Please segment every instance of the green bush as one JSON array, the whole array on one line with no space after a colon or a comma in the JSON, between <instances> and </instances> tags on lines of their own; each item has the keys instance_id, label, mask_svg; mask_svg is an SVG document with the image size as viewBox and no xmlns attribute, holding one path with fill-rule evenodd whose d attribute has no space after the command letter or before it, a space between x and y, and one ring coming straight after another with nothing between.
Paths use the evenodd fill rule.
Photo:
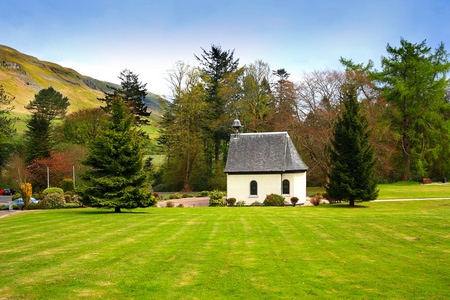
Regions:
<instances>
[{"instance_id":1,"label":"green bush","mask_svg":"<svg viewBox=\"0 0 450 300\"><path fill-rule=\"evenodd\" d=\"M196 197L207 197L211 194L210 193L209 191L202 191L196 195L198 196Z\"/></svg>"},{"instance_id":2,"label":"green bush","mask_svg":"<svg viewBox=\"0 0 450 300\"><path fill-rule=\"evenodd\" d=\"M157 184L159 185L155 185L154 190L154 191L158 192L162 192L167 191L167 189L166 185L162 184Z\"/></svg>"},{"instance_id":3,"label":"green bush","mask_svg":"<svg viewBox=\"0 0 450 300\"><path fill-rule=\"evenodd\" d=\"M178 193L174 193L176 194L171 194L169 195L169 199L181 199L182 197L183 196Z\"/></svg>"},{"instance_id":4,"label":"green bush","mask_svg":"<svg viewBox=\"0 0 450 300\"><path fill-rule=\"evenodd\" d=\"M166 203L166 207L173 208L174 207L174 203L171 201L167 201Z\"/></svg>"},{"instance_id":5,"label":"green bush","mask_svg":"<svg viewBox=\"0 0 450 300\"><path fill-rule=\"evenodd\" d=\"M182 208L184 207L184 204L180 203L181 204L177 205L177 207Z\"/></svg>"},{"instance_id":6,"label":"green bush","mask_svg":"<svg viewBox=\"0 0 450 300\"><path fill-rule=\"evenodd\" d=\"M182 198L191 198L191 196L189 194L185 193L183 195L182 193Z\"/></svg>"},{"instance_id":7,"label":"green bush","mask_svg":"<svg viewBox=\"0 0 450 300\"><path fill-rule=\"evenodd\" d=\"M266 196L266 197L263 203L264 203L265 206L284 206L284 197L280 195L271 193L273 194L271 194Z\"/></svg>"},{"instance_id":8,"label":"green bush","mask_svg":"<svg viewBox=\"0 0 450 300\"><path fill-rule=\"evenodd\" d=\"M210 196L209 202L209 206L226 206L226 202L223 198L223 193L215 190L216 191L211 192L209 198Z\"/></svg>"},{"instance_id":9,"label":"green bush","mask_svg":"<svg viewBox=\"0 0 450 300\"><path fill-rule=\"evenodd\" d=\"M55 187L51 187L46 189L42 192L42 196L45 198L48 194L53 193L58 193L62 195L64 195L64 193L63 189Z\"/></svg>"},{"instance_id":10,"label":"green bush","mask_svg":"<svg viewBox=\"0 0 450 300\"><path fill-rule=\"evenodd\" d=\"M290 201L294 207L295 207L295 206L299 200L297 197L291 197Z\"/></svg>"},{"instance_id":11,"label":"green bush","mask_svg":"<svg viewBox=\"0 0 450 300\"><path fill-rule=\"evenodd\" d=\"M234 206L236 202L236 198L229 198L226 200L229 206Z\"/></svg>"},{"instance_id":12,"label":"green bush","mask_svg":"<svg viewBox=\"0 0 450 300\"><path fill-rule=\"evenodd\" d=\"M251 206L262 206L262 203L258 201L254 201L254 202L249 205Z\"/></svg>"},{"instance_id":13,"label":"green bush","mask_svg":"<svg viewBox=\"0 0 450 300\"><path fill-rule=\"evenodd\" d=\"M246 205L245 201L238 201L236 204L236 206L241 207L245 207Z\"/></svg>"},{"instance_id":14,"label":"green bush","mask_svg":"<svg viewBox=\"0 0 450 300\"><path fill-rule=\"evenodd\" d=\"M66 203L64 207L65 208L79 208L80 206L80 204L76 203Z\"/></svg>"},{"instance_id":15,"label":"green bush","mask_svg":"<svg viewBox=\"0 0 450 300\"><path fill-rule=\"evenodd\" d=\"M73 180L69 178L64 178L62 182L61 187L63 190L67 192L68 191L73 191L74 189L74 187Z\"/></svg>"},{"instance_id":16,"label":"green bush","mask_svg":"<svg viewBox=\"0 0 450 300\"><path fill-rule=\"evenodd\" d=\"M12 195L12 200L15 200L22 197L20 193L15 193L17 194Z\"/></svg>"},{"instance_id":17,"label":"green bush","mask_svg":"<svg viewBox=\"0 0 450 300\"><path fill-rule=\"evenodd\" d=\"M44 203L46 207L51 208L60 208L64 207L66 203L64 197L62 193L61 194L56 192L57 193L48 193L44 198Z\"/></svg>"}]
</instances>

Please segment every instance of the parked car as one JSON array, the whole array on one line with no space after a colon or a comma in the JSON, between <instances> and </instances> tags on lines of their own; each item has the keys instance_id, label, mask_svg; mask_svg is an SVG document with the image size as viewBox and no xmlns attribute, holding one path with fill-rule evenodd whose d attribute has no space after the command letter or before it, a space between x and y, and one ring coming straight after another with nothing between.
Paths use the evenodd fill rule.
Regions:
<instances>
[{"instance_id":1,"label":"parked car","mask_svg":"<svg viewBox=\"0 0 450 300\"><path fill-rule=\"evenodd\" d=\"M19 198L17 199L12 201L13 205L24 205L24 203L23 198ZM39 200L36 200L36 199L32 197L31 199L30 197L30 204L33 203L39 203ZM7 206L10 204L8 203L6 204L4 205Z\"/></svg>"},{"instance_id":2,"label":"parked car","mask_svg":"<svg viewBox=\"0 0 450 300\"><path fill-rule=\"evenodd\" d=\"M3 195L14 195L16 192L14 189L10 188L6 189L3 190Z\"/></svg>"}]
</instances>

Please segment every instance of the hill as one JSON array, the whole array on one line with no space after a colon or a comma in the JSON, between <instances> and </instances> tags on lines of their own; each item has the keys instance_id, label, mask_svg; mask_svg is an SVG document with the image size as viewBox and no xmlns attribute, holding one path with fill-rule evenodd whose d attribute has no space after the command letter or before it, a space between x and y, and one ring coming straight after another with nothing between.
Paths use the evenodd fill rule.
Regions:
<instances>
[{"instance_id":1,"label":"hill","mask_svg":"<svg viewBox=\"0 0 450 300\"><path fill-rule=\"evenodd\" d=\"M3 86L5 91L11 96L16 97L12 104L15 106L14 112L23 114L29 112L23 107L31 101L39 90L52 86L64 95L68 97L71 104L69 108L69 113L83 108L98 107L102 103L96 98L102 98L105 92L110 92L109 86L119 87L118 85L85 76L72 69L63 67L57 64L40 60L36 58L22 53L16 50L6 46L0 45L0 82ZM149 109L154 112L154 115L159 115L161 108L159 101L160 97L149 92L145 101Z\"/></svg>"}]
</instances>

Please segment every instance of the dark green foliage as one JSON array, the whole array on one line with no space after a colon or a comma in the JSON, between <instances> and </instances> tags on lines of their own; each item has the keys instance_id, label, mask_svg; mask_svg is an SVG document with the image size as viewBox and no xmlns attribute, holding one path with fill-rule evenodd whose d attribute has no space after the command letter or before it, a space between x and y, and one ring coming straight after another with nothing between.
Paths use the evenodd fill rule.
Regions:
<instances>
[{"instance_id":1,"label":"dark green foliage","mask_svg":"<svg viewBox=\"0 0 450 300\"><path fill-rule=\"evenodd\" d=\"M271 194L266 196L266 197L263 203L265 207L266 206L284 206L284 202L285 198L282 196L277 194L273 194L273 193Z\"/></svg>"},{"instance_id":2,"label":"dark green foliage","mask_svg":"<svg viewBox=\"0 0 450 300\"><path fill-rule=\"evenodd\" d=\"M223 193L215 190L216 191L212 191L210 194L209 206L226 206L226 200L223 199Z\"/></svg>"},{"instance_id":3,"label":"dark green foliage","mask_svg":"<svg viewBox=\"0 0 450 300\"><path fill-rule=\"evenodd\" d=\"M65 141L76 144L83 145L87 145L97 138L98 133L99 134L100 130L104 129L105 125L104 124L107 118L106 113L100 108L94 108L90 109L82 109L68 115L59 129Z\"/></svg>"},{"instance_id":4,"label":"dark green foliage","mask_svg":"<svg viewBox=\"0 0 450 300\"><path fill-rule=\"evenodd\" d=\"M69 191L70 192L74 190L74 187L73 180L69 178L64 178L66 179L63 179L61 187L65 192Z\"/></svg>"},{"instance_id":5,"label":"dark green foliage","mask_svg":"<svg viewBox=\"0 0 450 300\"><path fill-rule=\"evenodd\" d=\"M51 121L42 115L34 113L31 117L31 119L27 121L27 131L25 132L26 140L27 151L26 155L28 163L34 159L50 157L53 144L52 135L52 131Z\"/></svg>"},{"instance_id":6,"label":"dark green foliage","mask_svg":"<svg viewBox=\"0 0 450 300\"><path fill-rule=\"evenodd\" d=\"M8 97L4 90L2 85L0 85L0 171L2 167L3 167L13 150L13 146L10 144L10 140L16 132L14 125L18 119L10 116L11 110L15 107L9 106L14 99L14 97Z\"/></svg>"},{"instance_id":7,"label":"dark green foliage","mask_svg":"<svg viewBox=\"0 0 450 300\"><path fill-rule=\"evenodd\" d=\"M371 133L368 128L369 124L366 116L361 113L359 104L357 100L355 88L349 87L346 93L345 110L334 126L332 145L332 149L330 149L330 159L332 167L329 177L329 182L326 188L328 195L335 200L349 201L350 205L353 206L356 200L368 201L376 199L378 195L373 171L375 163L373 156L373 147L369 145L369 141Z\"/></svg>"},{"instance_id":8,"label":"dark green foliage","mask_svg":"<svg viewBox=\"0 0 450 300\"><path fill-rule=\"evenodd\" d=\"M26 108L34 113L42 116L50 121L58 117L64 117L70 104L68 98L64 96L53 88L54 87L50 87L42 90L36 94L34 99L24 108Z\"/></svg>"},{"instance_id":9,"label":"dark green foliage","mask_svg":"<svg viewBox=\"0 0 450 300\"><path fill-rule=\"evenodd\" d=\"M142 138L141 131L133 127L133 115L130 115L128 110L120 96L116 96L113 100L111 106L111 117L106 130L100 132L98 137L89 148L90 152L83 164L92 168L82 177L86 180L87 185L77 190L82 197L83 204L87 206L109 208L114 208L116 212L120 212L120 208L132 209L138 207L148 207L154 205L157 201L150 190L148 184L147 175L143 170L144 139Z\"/></svg>"},{"instance_id":10,"label":"dark green foliage","mask_svg":"<svg viewBox=\"0 0 450 300\"><path fill-rule=\"evenodd\" d=\"M450 162L441 158L447 156L450 131L450 104L445 101L447 94L448 82L446 76L450 69L447 52L442 42L433 54L431 48L426 46L425 41L419 44L412 44L401 38L401 47L397 48L387 45L388 57L382 57L382 71L374 74L375 78L384 85L384 94L388 103L392 104L392 111L393 127L401 137L400 147L403 155L401 164L402 180L411 180L412 172L416 173L421 177L427 177L428 166L434 162L440 165L446 165L446 169L450 171Z\"/></svg>"},{"instance_id":11,"label":"dark green foliage","mask_svg":"<svg viewBox=\"0 0 450 300\"><path fill-rule=\"evenodd\" d=\"M152 113L147 111L147 107L144 101L147 95L147 91L146 86L148 84L143 84L139 79L138 75L133 73L129 70L125 69L120 74L119 78L121 81L121 88L109 87L114 91L111 93L105 93L105 98L98 99L105 102L107 106L102 107L106 112L110 112L116 95L120 95L123 101L128 108L130 113L135 115L135 122L138 124L148 124L148 118Z\"/></svg>"}]
</instances>

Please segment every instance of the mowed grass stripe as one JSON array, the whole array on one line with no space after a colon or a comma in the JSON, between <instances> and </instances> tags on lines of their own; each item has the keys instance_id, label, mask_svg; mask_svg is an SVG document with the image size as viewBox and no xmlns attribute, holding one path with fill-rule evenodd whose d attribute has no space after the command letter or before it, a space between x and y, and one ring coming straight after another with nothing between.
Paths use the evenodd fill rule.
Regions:
<instances>
[{"instance_id":1,"label":"mowed grass stripe","mask_svg":"<svg viewBox=\"0 0 450 300\"><path fill-rule=\"evenodd\" d=\"M0 245L0 298L54 299L87 297L153 299L213 299L316 298L444 298L448 295L449 261L448 227L450 200L409 202L369 203L361 208L322 206L316 207L286 208L154 208L138 210L132 213L115 214L91 209L43 211L23 213L0 219L0 227L5 228ZM19 228L20 235L13 230Z\"/></svg>"}]
</instances>

